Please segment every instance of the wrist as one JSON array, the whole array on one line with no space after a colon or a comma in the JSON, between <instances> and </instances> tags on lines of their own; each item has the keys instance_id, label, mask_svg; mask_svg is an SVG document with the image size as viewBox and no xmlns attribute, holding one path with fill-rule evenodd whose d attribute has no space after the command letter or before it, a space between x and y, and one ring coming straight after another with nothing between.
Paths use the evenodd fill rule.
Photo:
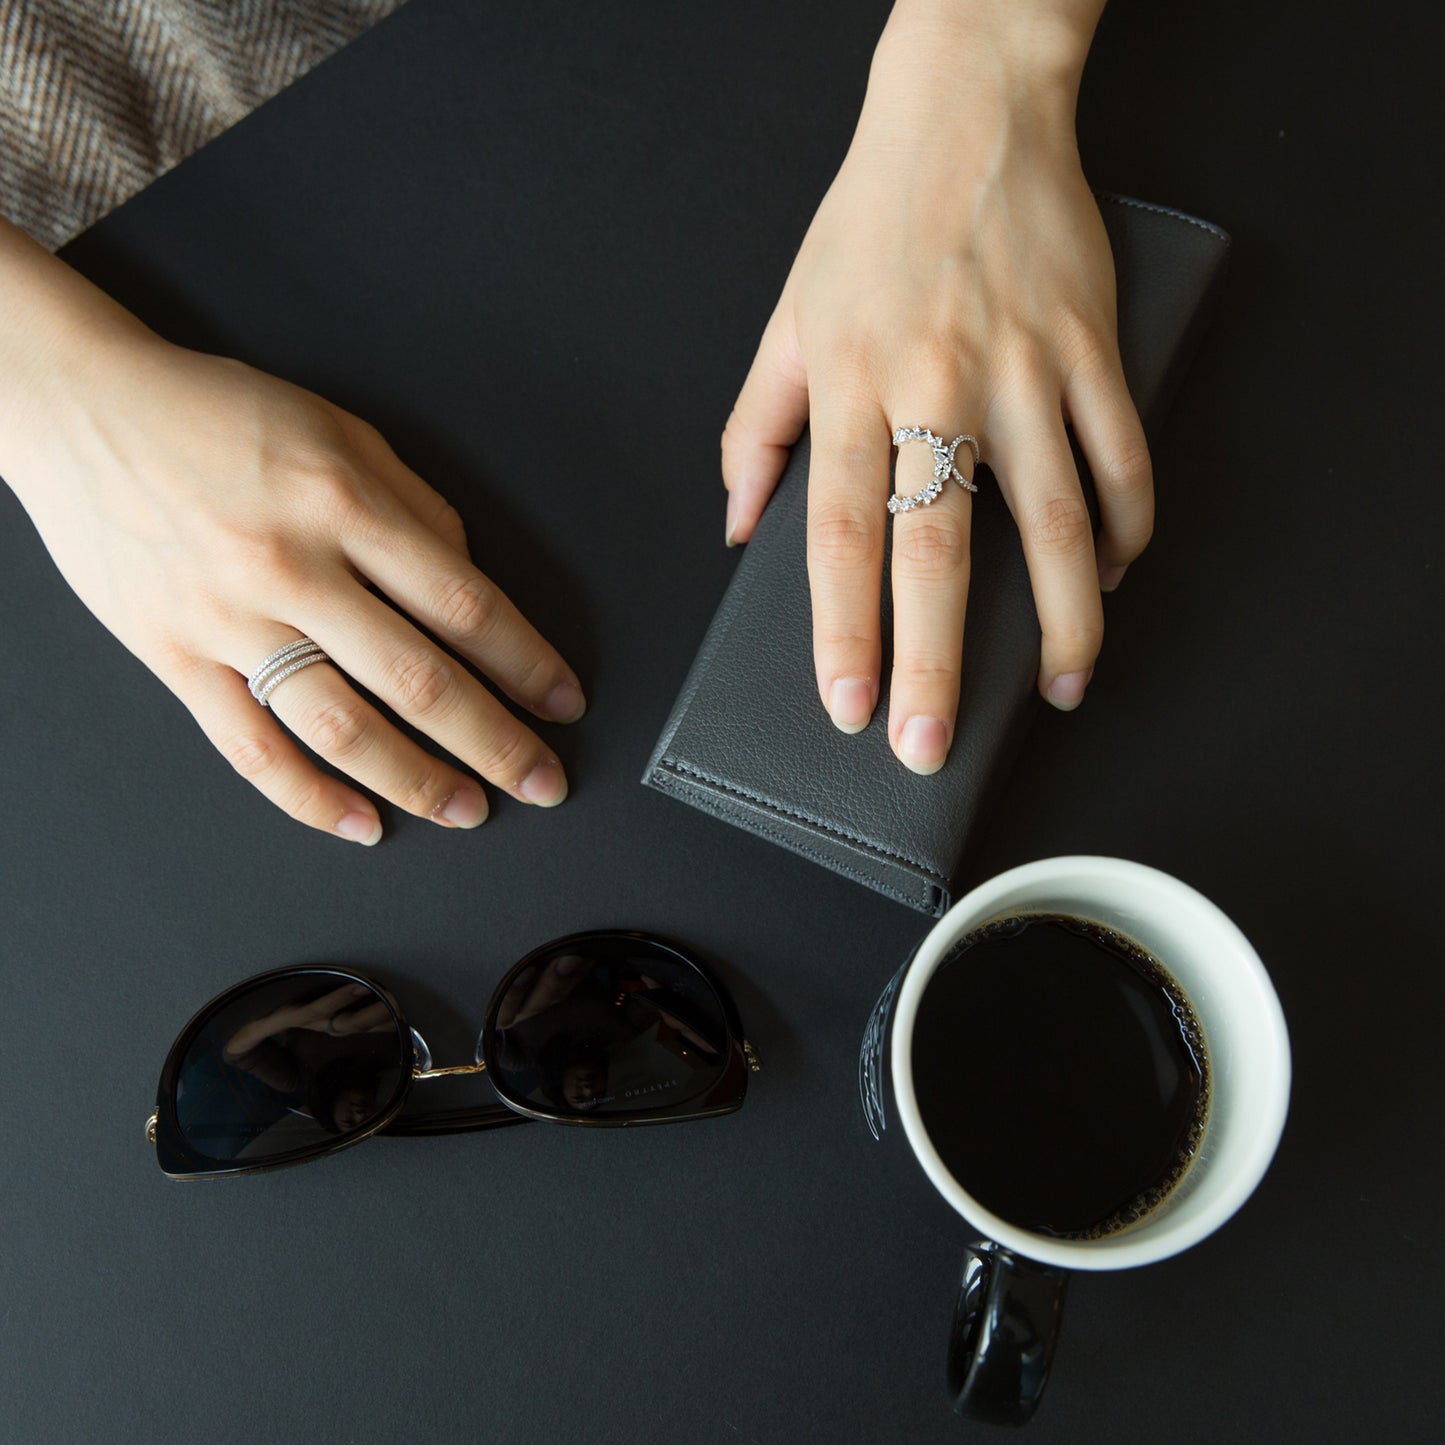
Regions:
<instances>
[{"instance_id":1,"label":"wrist","mask_svg":"<svg viewBox=\"0 0 1445 1445\"><path fill-rule=\"evenodd\" d=\"M59 435L75 425L91 397L104 386L106 378L126 375L139 348L165 343L98 288L7 223L0 221L0 312L7 320L0 332L0 474L23 501L30 477L45 469L37 464Z\"/></svg>"},{"instance_id":2,"label":"wrist","mask_svg":"<svg viewBox=\"0 0 1445 1445\"><path fill-rule=\"evenodd\" d=\"M1044 127L1072 134L1079 84L1104 0L897 0L877 47L870 76L868 99L877 115L865 104L864 121L893 120L931 113L952 112L963 124L971 124L981 109L1015 112Z\"/></svg>"},{"instance_id":3,"label":"wrist","mask_svg":"<svg viewBox=\"0 0 1445 1445\"><path fill-rule=\"evenodd\" d=\"M1034 79L1049 83L1078 78L1082 73L1105 0L896 0L882 38L886 40L906 38L911 45L929 41L945 49L985 50L1020 80Z\"/></svg>"}]
</instances>

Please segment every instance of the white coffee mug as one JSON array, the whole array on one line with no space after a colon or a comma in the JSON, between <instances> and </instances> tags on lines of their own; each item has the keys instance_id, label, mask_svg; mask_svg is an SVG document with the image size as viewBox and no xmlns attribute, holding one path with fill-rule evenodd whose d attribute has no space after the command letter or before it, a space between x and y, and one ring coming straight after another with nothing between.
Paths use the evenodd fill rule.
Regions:
<instances>
[{"instance_id":1,"label":"white coffee mug","mask_svg":"<svg viewBox=\"0 0 1445 1445\"><path fill-rule=\"evenodd\" d=\"M936 924L881 996L865 1037L859 1072L865 1114L876 1138L901 1130L911 1154L943 1200L982 1238L970 1247L950 1352L950 1379L957 1409L988 1420L1025 1421L1038 1403L1054 1345L1068 1271L1129 1268L1166 1258L1202 1240L1231 1217L1255 1189L1275 1153L1287 1111L1291 1072L1288 1036L1279 1001L1259 957L1239 929L1203 895L1162 871L1116 858L1075 856L1042 860L1003 873L969 892ZM1208 1118L1198 1150L1185 1175L1159 1205L1121 1232L1089 1240L1060 1239L1023 1228L989 1211L953 1177L931 1142L917 1106L913 1077L913 1028L928 981L960 940L988 922L1013 914L1072 914L1124 933L1157 957L1186 993L1204 1030L1211 1080Z\"/></svg>"}]
</instances>

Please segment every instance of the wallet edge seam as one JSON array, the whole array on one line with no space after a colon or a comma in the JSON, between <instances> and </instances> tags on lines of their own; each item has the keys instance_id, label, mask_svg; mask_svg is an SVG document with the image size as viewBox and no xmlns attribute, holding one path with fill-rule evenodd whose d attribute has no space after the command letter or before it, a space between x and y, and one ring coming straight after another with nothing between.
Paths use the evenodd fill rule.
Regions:
<instances>
[{"instance_id":1,"label":"wallet edge seam","mask_svg":"<svg viewBox=\"0 0 1445 1445\"><path fill-rule=\"evenodd\" d=\"M788 817L787 812L725 784L715 783L705 775L687 776L685 771L661 764L653 771L652 780L663 779L664 789L718 821L728 823L807 859L908 907L938 917L944 910L938 905L950 897L947 885L925 868L914 879L922 885L922 895L907 893L884 881L867 875L809 847L795 834L768 827L755 818L742 825L700 802L714 789L725 796L731 792L742 802L757 804L766 820L770 809L781 820ZM893 857L866 844L857 844L890 866L903 867L909 860ZM851 843L856 841L840 834L840 840ZM818 824L818 831L826 833L830 830ZM798 822L810 821L800 817Z\"/></svg>"},{"instance_id":2,"label":"wallet edge seam","mask_svg":"<svg viewBox=\"0 0 1445 1445\"><path fill-rule=\"evenodd\" d=\"M917 870L931 882L945 889L949 881L939 871L917 858L890 850L848 831L827 823L802 811L785 807L771 799L726 781L673 757L664 757L658 760L657 768L665 768L683 778L693 780L722 792L732 794L782 817L807 825L822 833L854 845L879 858L907 865Z\"/></svg>"}]
</instances>

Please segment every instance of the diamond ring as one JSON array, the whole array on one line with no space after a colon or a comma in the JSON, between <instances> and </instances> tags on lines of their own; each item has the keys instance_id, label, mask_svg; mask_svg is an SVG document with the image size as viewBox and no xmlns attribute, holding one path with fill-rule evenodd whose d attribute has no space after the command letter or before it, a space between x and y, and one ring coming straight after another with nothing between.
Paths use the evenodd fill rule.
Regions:
<instances>
[{"instance_id":1,"label":"diamond ring","mask_svg":"<svg viewBox=\"0 0 1445 1445\"><path fill-rule=\"evenodd\" d=\"M277 685L295 673L315 663L330 661L326 653L311 639L303 637L285 645L266 657L246 681L253 696L263 707L269 706L268 697Z\"/></svg>"},{"instance_id":2,"label":"diamond ring","mask_svg":"<svg viewBox=\"0 0 1445 1445\"><path fill-rule=\"evenodd\" d=\"M970 492L977 492L977 486L962 475L954 463L954 456L959 446L966 443L972 451L975 465L980 461L979 445L975 437L965 433L946 443L928 428L916 426L909 428L898 428L893 434L893 446L898 447L910 442L924 442L932 448L934 461L933 477L925 488L909 497L890 496L887 504L890 515L910 511L920 506L929 506L940 494L950 477Z\"/></svg>"}]
</instances>

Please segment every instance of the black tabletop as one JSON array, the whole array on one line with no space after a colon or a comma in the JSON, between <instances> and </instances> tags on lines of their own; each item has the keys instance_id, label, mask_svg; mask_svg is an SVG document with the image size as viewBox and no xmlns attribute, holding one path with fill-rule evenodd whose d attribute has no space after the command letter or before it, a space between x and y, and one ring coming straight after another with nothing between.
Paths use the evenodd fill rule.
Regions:
<instances>
[{"instance_id":1,"label":"black tabletop","mask_svg":"<svg viewBox=\"0 0 1445 1445\"><path fill-rule=\"evenodd\" d=\"M885 7L879 3L497 4L416 0L73 244L66 256L164 334L297 380L371 420L462 512L478 560L580 671L592 705L582 725L548 731L574 782L553 813L499 801L478 833L453 834L387 809L385 843L366 852L292 824L225 767L184 711L69 594L14 499L0 490L0 900L6 1035L0 1223L0 1435L17 1440L939 1441L988 1433L950 1415L942 1360L963 1235L912 1215L892 1195L856 1103L856 1046L873 1000L928 920L638 785L648 753L729 575L716 439L796 246L847 144ZM1440 466L1438 441L1440 37L1379 8L1114 2L1084 80L1080 143L1093 184L1204 215L1232 233L1236 249L1222 307L1156 452L1159 530L1109 607L1106 649L1082 710L1041 718L974 861L975 877L1057 852L1115 853L1172 871L1216 900L1252 938L1274 977L1293 1033L1293 1109L1274 1168L1241 1214L1193 1251L1151 1268L1077 1278L1035 1441L1423 1440L1439 1414L1439 966ZM741 1114L673 1129L583 1131L537 1126L469 1137L373 1141L328 1161L265 1176L183 1185L164 1180L141 1134L167 1047L194 1008L232 982L272 964L337 960L365 967L397 991L441 1063L468 1056L490 989L508 964L548 937L597 925L655 930L689 942L727 979L765 1064Z\"/></svg>"}]
</instances>

